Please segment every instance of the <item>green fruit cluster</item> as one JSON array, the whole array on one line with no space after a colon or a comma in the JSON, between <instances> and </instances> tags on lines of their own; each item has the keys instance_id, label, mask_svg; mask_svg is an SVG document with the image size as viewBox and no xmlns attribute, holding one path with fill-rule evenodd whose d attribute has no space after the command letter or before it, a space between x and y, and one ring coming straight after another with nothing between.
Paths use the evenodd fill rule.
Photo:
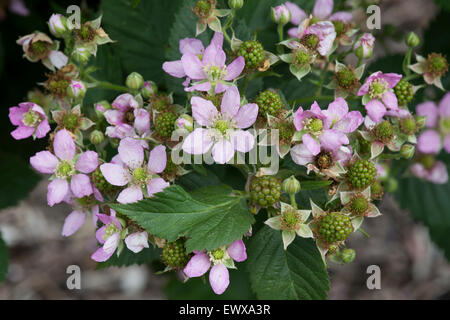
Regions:
<instances>
[{"instance_id":1,"label":"green fruit cluster","mask_svg":"<svg viewBox=\"0 0 450 320\"><path fill-rule=\"evenodd\" d=\"M398 104L404 106L406 105L413 99L414 95L413 88L412 84L405 80L400 80L396 86L394 88L394 92L397 98L398 102Z\"/></svg>"},{"instance_id":2,"label":"green fruit cluster","mask_svg":"<svg viewBox=\"0 0 450 320\"><path fill-rule=\"evenodd\" d=\"M331 212L321 219L318 225L318 231L322 239L328 243L334 243L339 242L345 240L348 236L353 230L353 226L349 217L341 213L335 212Z\"/></svg>"},{"instance_id":3,"label":"green fruit cluster","mask_svg":"<svg viewBox=\"0 0 450 320\"><path fill-rule=\"evenodd\" d=\"M264 49L261 43L255 40L252 40L242 43L236 54L245 58L245 65L247 69L256 69L264 60Z\"/></svg>"},{"instance_id":4,"label":"green fruit cluster","mask_svg":"<svg viewBox=\"0 0 450 320\"><path fill-rule=\"evenodd\" d=\"M163 137L167 138L171 137L172 134L175 129L175 128L174 124L177 119L177 117L174 113L170 112L165 112L158 115L155 120L155 129L158 134Z\"/></svg>"},{"instance_id":5,"label":"green fruit cluster","mask_svg":"<svg viewBox=\"0 0 450 320\"><path fill-rule=\"evenodd\" d=\"M170 242L165 245L162 251L162 260L164 264L170 267L178 269L185 267L189 260L189 256L186 252L183 240L177 240L174 242Z\"/></svg>"},{"instance_id":6,"label":"green fruit cluster","mask_svg":"<svg viewBox=\"0 0 450 320\"><path fill-rule=\"evenodd\" d=\"M367 160L359 160L349 167L347 175L349 181L351 185L355 188L359 189L363 189L367 187L373 183L375 179L377 171L373 163Z\"/></svg>"},{"instance_id":7,"label":"green fruit cluster","mask_svg":"<svg viewBox=\"0 0 450 320\"><path fill-rule=\"evenodd\" d=\"M266 90L266 91L261 92L258 96L255 101L259 108L259 114L263 116L267 116L265 115L268 114L272 116L276 116L280 111L283 106L283 102L279 94L275 92L270 90Z\"/></svg>"},{"instance_id":8,"label":"green fruit cluster","mask_svg":"<svg viewBox=\"0 0 450 320\"><path fill-rule=\"evenodd\" d=\"M253 203L260 205L264 207L269 207L276 203L280 199L281 191L281 184L279 180L274 177L270 176L264 176L260 177L257 177L252 180L250 188L250 193Z\"/></svg>"}]
</instances>

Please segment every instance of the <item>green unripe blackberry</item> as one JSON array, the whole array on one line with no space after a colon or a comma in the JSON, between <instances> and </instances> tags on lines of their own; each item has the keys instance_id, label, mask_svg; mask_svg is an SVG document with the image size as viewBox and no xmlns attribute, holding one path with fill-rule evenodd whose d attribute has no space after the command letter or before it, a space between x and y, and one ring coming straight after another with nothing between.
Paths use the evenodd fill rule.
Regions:
<instances>
[{"instance_id":1,"label":"green unripe blackberry","mask_svg":"<svg viewBox=\"0 0 450 320\"><path fill-rule=\"evenodd\" d=\"M341 213L335 212L331 212L321 219L318 225L318 231L320 236L325 242L330 243L334 243L339 242L345 240L348 236L353 230L353 226L349 217Z\"/></svg>"},{"instance_id":2,"label":"green unripe blackberry","mask_svg":"<svg viewBox=\"0 0 450 320\"><path fill-rule=\"evenodd\" d=\"M237 55L244 57L245 61L245 65L247 69L256 69L264 60L264 49L261 43L255 40L251 40L243 42L237 52Z\"/></svg>"},{"instance_id":3,"label":"green unripe blackberry","mask_svg":"<svg viewBox=\"0 0 450 320\"><path fill-rule=\"evenodd\" d=\"M385 120L376 125L374 129L374 133L377 140L383 142L383 143L387 143L391 141L394 135L394 131L392 126L389 121Z\"/></svg>"},{"instance_id":4,"label":"green unripe blackberry","mask_svg":"<svg viewBox=\"0 0 450 320\"><path fill-rule=\"evenodd\" d=\"M400 80L396 86L394 88L394 92L397 98L398 102L399 105L404 106L406 105L413 99L414 95L413 88L412 84L405 80Z\"/></svg>"},{"instance_id":5,"label":"green unripe blackberry","mask_svg":"<svg viewBox=\"0 0 450 320\"><path fill-rule=\"evenodd\" d=\"M176 240L178 241L167 243L162 250L162 259L163 263L169 267L180 269L186 266L189 260L189 256L186 252L184 244L182 240Z\"/></svg>"},{"instance_id":6,"label":"green unripe blackberry","mask_svg":"<svg viewBox=\"0 0 450 320\"><path fill-rule=\"evenodd\" d=\"M158 115L155 120L155 129L158 134L163 137L167 138L171 137L172 134L175 129L175 128L174 124L177 119L177 117L174 113L170 112L166 112Z\"/></svg>"},{"instance_id":7,"label":"green unripe blackberry","mask_svg":"<svg viewBox=\"0 0 450 320\"><path fill-rule=\"evenodd\" d=\"M265 207L270 207L280 199L281 191L281 184L279 180L274 177L270 176L264 176L260 177L257 177L252 180L250 188L250 195L253 203Z\"/></svg>"},{"instance_id":8,"label":"green unripe blackberry","mask_svg":"<svg viewBox=\"0 0 450 320\"><path fill-rule=\"evenodd\" d=\"M363 189L367 187L372 184L375 179L377 171L373 163L367 160L359 160L349 167L347 175L349 181L352 186L357 189Z\"/></svg>"},{"instance_id":9,"label":"green unripe blackberry","mask_svg":"<svg viewBox=\"0 0 450 320\"><path fill-rule=\"evenodd\" d=\"M360 137L358 138L359 146L359 150L360 154L364 155L369 154L370 154L371 150L371 142L367 140L362 137Z\"/></svg>"},{"instance_id":10,"label":"green unripe blackberry","mask_svg":"<svg viewBox=\"0 0 450 320\"><path fill-rule=\"evenodd\" d=\"M119 188L116 186L112 185L106 180L101 171L98 167L91 175L91 179L94 185L101 193L105 193L108 194L116 192Z\"/></svg>"},{"instance_id":11,"label":"green unripe blackberry","mask_svg":"<svg viewBox=\"0 0 450 320\"><path fill-rule=\"evenodd\" d=\"M335 79L339 87L349 90L356 86L358 84L358 80L353 72L350 68L346 67L335 73Z\"/></svg>"},{"instance_id":12,"label":"green unripe blackberry","mask_svg":"<svg viewBox=\"0 0 450 320\"><path fill-rule=\"evenodd\" d=\"M360 215L365 213L369 206L368 200L362 195L358 195L352 199L351 200L348 206L350 212L356 215Z\"/></svg>"},{"instance_id":13,"label":"green unripe blackberry","mask_svg":"<svg viewBox=\"0 0 450 320\"><path fill-rule=\"evenodd\" d=\"M266 90L266 91L261 92L258 96L255 101L259 108L259 114L263 116L267 116L265 115L268 114L272 116L276 116L280 111L283 106L283 102L279 94L275 92L270 90Z\"/></svg>"},{"instance_id":14,"label":"green unripe blackberry","mask_svg":"<svg viewBox=\"0 0 450 320\"><path fill-rule=\"evenodd\" d=\"M350 248L345 248L347 249L343 249L340 253L340 257L342 262L347 264L353 262L356 256L356 254L355 250Z\"/></svg>"},{"instance_id":15,"label":"green unripe blackberry","mask_svg":"<svg viewBox=\"0 0 450 320\"><path fill-rule=\"evenodd\" d=\"M378 181L376 181L371 185L370 189L371 193L371 198L375 200L381 199L383 195L384 191L382 184Z\"/></svg>"},{"instance_id":16,"label":"green unripe blackberry","mask_svg":"<svg viewBox=\"0 0 450 320\"><path fill-rule=\"evenodd\" d=\"M400 128L401 132L405 134L410 135L414 134L416 131L416 122L414 118L412 117L406 117L408 118L401 119L400 122Z\"/></svg>"},{"instance_id":17,"label":"green unripe blackberry","mask_svg":"<svg viewBox=\"0 0 450 320\"><path fill-rule=\"evenodd\" d=\"M164 93L158 93L160 94L156 94L150 97L150 101L152 109L162 112L167 110L170 107L171 103L170 99L168 95Z\"/></svg>"}]
</instances>

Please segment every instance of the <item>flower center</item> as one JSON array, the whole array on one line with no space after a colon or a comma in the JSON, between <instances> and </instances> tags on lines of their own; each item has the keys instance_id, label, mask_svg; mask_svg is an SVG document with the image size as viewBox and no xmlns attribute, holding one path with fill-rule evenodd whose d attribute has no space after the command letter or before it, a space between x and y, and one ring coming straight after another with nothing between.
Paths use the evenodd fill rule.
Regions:
<instances>
[{"instance_id":1,"label":"flower center","mask_svg":"<svg viewBox=\"0 0 450 320\"><path fill-rule=\"evenodd\" d=\"M381 99L384 94L388 89L388 83L383 79L375 79L370 85L369 91L369 95L371 99Z\"/></svg>"},{"instance_id":2,"label":"flower center","mask_svg":"<svg viewBox=\"0 0 450 320\"><path fill-rule=\"evenodd\" d=\"M368 207L368 203L367 199L363 196L361 195L359 195L357 196L351 200L350 205L350 211L355 214L360 214L364 213L367 209Z\"/></svg>"},{"instance_id":3,"label":"flower center","mask_svg":"<svg viewBox=\"0 0 450 320\"><path fill-rule=\"evenodd\" d=\"M407 117L409 118L402 119L400 122L400 128L402 132L409 135L414 134L414 133L416 130L416 122L413 117Z\"/></svg>"},{"instance_id":4,"label":"flower center","mask_svg":"<svg viewBox=\"0 0 450 320\"><path fill-rule=\"evenodd\" d=\"M321 170L330 168L333 164L333 158L330 152L321 151L315 158L315 163L317 167Z\"/></svg>"},{"instance_id":5,"label":"flower center","mask_svg":"<svg viewBox=\"0 0 450 320\"><path fill-rule=\"evenodd\" d=\"M309 35L305 35L301 40L301 43L307 47L313 50L318 46L319 40L318 36L313 34L307 34Z\"/></svg>"},{"instance_id":6,"label":"flower center","mask_svg":"<svg viewBox=\"0 0 450 320\"><path fill-rule=\"evenodd\" d=\"M300 218L296 211L294 210L291 210L284 212L281 217L282 227L285 230L294 230L300 222Z\"/></svg>"},{"instance_id":7,"label":"flower center","mask_svg":"<svg viewBox=\"0 0 450 320\"><path fill-rule=\"evenodd\" d=\"M74 164L72 162L68 161L61 161L58 165L55 172L56 177L57 177L61 179L65 179L73 175L75 172Z\"/></svg>"},{"instance_id":8,"label":"flower center","mask_svg":"<svg viewBox=\"0 0 450 320\"><path fill-rule=\"evenodd\" d=\"M80 29L76 31L77 38L84 42L90 42L94 40L96 32L95 31L88 23L86 23L82 25Z\"/></svg>"},{"instance_id":9,"label":"flower center","mask_svg":"<svg viewBox=\"0 0 450 320\"><path fill-rule=\"evenodd\" d=\"M225 135L230 128L230 125L228 121L224 120L220 120L216 121L214 128L218 130L222 135Z\"/></svg>"},{"instance_id":10,"label":"flower center","mask_svg":"<svg viewBox=\"0 0 450 320\"><path fill-rule=\"evenodd\" d=\"M209 1L205 0L201 0L197 2L193 10L195 14L201 18L205 18L209 17L211 9L212 9L212 5Z\"/></svg>"},{"instance_id":11,"label":"flower center","mask_svg":"<svg viewBox=\"0 0 450 320\"><path fill-rule=\"evenodd\" d=\"M102 238L104 239L102 240L107 240L108 238L114 234L119 232L120 231L118 227L113 223L110 223L105 229Z\"/></svg>"},{"instance_id":12,"label":"flower center","mask_svg":"<svg viewBox=\"0 0 450 320\"><path fill-rule=\"evenodd\" d=\"M285 121L281 120L283 121L278 121L275 126L275 130L276 128L279 132L279 134L280 140L281 140L285 142L290 142L294 134L295 130L295 128L291 122Z\"/></svg>"},{"instance_id":13,"label":"flower center","mask_svg":"<svg viewBox=\"0 0 450 320\"><path fill-rule=\"evenodd\" d=\"M315 118L308 118L304 120L304 126L306 129L308 131L314 135L320 135L322 131L323 127L323 123L321 119Z\"/></svg>"},{"instance_id":14,"label":"flower center","mask_svg":"<svg viewBox=\"0 0 450 320\"><path fill-rule=\"evenodd\" d=\"M47 54L48 49L50 45L50 43L43 41L36 41L31 44L31 49L32 53L38 57L43 58L45 58Z\"/></svg>"},{"instance_id":15,"label":"flower center","mask_svg":"<svg viewBox=\"0 0 450 320\"><path fill-rule=\"evenodd\" d=\"M336 79L339 86L346 89L350 89L357 81L357 80L353 72L349 68L345 67L336 73Z\"/></svg>"},{"instance_id":16,"label":"flower center","mask_svg":"<svg viewBox=\"0 0 450 320\"><path fill-rule=\"evenodd\" d=\"M226 74L226 70L225 66L222 68L218 66L205 66L204 69L205 73L206 73L209 80L214 81L221 80Z\"/></svg>"},{"instance_id":17,"label":"flower center","mask_svg":"<svg viewBox=\"0 0 450 320\"><path fill-rule=\"evenodd\" d=\"M442 75L447 72L448 68L448 63L445 57L444 57L440 54L433 53L428 56L426 69L431 73L438 76Z\"/></svg>"},{"instance_id":18,"label":"flower center","mask_svg":"<svg viewBox=\"0 0 450 320\"><path fill-rule=\"evenodd\" d=\"M64 127L69 130L73 130L77 128L78 126L79 120L77 115L73 113L68 113L63 117L63 121L62 122Z\"/></svg>"},{"instance_id":19,"label":"flower center","mask_svg":"<svg viewBox=\"0 0 450 320\"><path fill-rule=\"evenodd\" d=\"M221 260L224 256L224 251L221 249L215 249L217 250L213 250L211 253L214 259L219 260Z\"/></svg>"},{"instance_id":20,"label":"flower center","mask_svg":"<svg viewBox=\"0 0 450 320\"><path fill-rule=\"evenodd\" d=\"M386 143L391 141L394 135L392 125L388 122L390 121L385 120L380 123L375 127L374 132L377 139L378 140L382 142Z\"/></svg>"},{"instance_id":21,"label":"flower center","mask_svg":"<svg viewBox=\"0 0 450 320\"><path fill-rule=\"evenodd\" d=\"M139 168L134 169L132 174L134 179L136 183L141 184L145 183L147 181L148 175L147 171L146 169L142 167L137 167Z\"/></svg>"},{"instance_id":22,"label":"flower center","mask_svg":"<svg viewBox=\"0 0 450 320\"><path fill-rule=\"evenodd\" d=\"M302 66L310 62L310 56L308 52L300 49L294 53L294 64L298 66Z\"/></svg>"},{"instance_id":23,"label":"flower center","mask_svg":"<svg viewBox=\"0 0 450 320\"><path fill-rule=\"evenodd\" d=\"M30 109L29 111L23 114L22 123L27 126L32 127L36 126L40 121L40 114Z\"/></svg>"}]
</instances>

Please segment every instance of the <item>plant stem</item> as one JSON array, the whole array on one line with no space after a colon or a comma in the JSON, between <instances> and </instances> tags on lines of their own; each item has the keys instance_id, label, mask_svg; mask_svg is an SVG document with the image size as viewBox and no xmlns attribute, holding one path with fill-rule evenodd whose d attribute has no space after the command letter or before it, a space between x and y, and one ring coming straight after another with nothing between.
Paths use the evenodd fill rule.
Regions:
<instances>
[{"instance_id":1,"label":"plant stem","mask_svg":"<svg viewBox=\"0 0 450 320\"><path fill-rule=\"evenodd\" d=\"M297 208L297 203L296 205L295 195L294 193L290 193L289 196L290 196L291 204L296 210Z\"/></svg>"},{"instance_id":2,"label":"plant stem","mask_svg":"<svg viewBox=\"0 0 450 320\"><path fill-rule=\"evenodd\" d=\"M362 229L360 228L357 230L365 236L365 237L370 238L370 235Z\"/></svg>"},{"instance_id":3,"label":"plant stem","mask_svg":"<svg viewBox=\"0 0 450 320\"><path fill-rule=\"evenodd\" d=\"M402 68L405 75L408 76L412 73L411 72L408 67L410 65L411 61L412 50L414 50L410 47L409 47L404 59L403 62Z\"/></svg>"},{"instance_id":4,"label":"plant stem","mask_svg":"<svg viewBox=\"0 0 450 320\"><path fill-rule=\"evenodd\" d=\"M279 38L279 42L282 42L283 40L283 30L284 26L282 24L278 24L278 25L277 29ZM277 45L277 50L278 54L283 54L284 52L284 46L282 45Z\"/></svg>"},{"instance_id":5,"label":"plant stem","mask_svg":"<svg viewBox=\"0 0 450 320\"><path fill-rule=\"evenodd\" d=\"M328 59L325 65L323 70L322 71L320 79L317 90L315 95L318 97L322 94L321 93L323 85L327 71L329 64L330 63Z\"/></svg>"},{"instance_id":6,"label":"plant stem","mask_svg":"<svg viewBox=\"0 0 450 320\"><path fill-rule=\"evenodd\" d=\"M103 81L99 81L89 75L86 75L86 78L96 87L101 88L110 89L123 92L130 92L130 89L127 87L110 83L111 82Z\"/></svg>"}]
</instances>

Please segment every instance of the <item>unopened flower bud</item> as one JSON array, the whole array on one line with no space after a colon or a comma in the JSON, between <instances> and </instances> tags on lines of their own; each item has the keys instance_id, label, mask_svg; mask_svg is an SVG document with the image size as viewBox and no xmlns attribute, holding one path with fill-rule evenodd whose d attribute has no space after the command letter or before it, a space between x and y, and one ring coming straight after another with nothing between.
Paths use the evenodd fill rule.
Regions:
<instances>
[{"instance_id":1,"label":"unopened flower bud","mask_svg":"<svg viewBox=\"0 0 450 320\"><path fill-rule=\"evenodd\" d=\"M82 47L76 47L72 53L72 58L73 56L74 60L80 63L84 64L88 62L91 56L91 52L88 48L84 47L80 46Z\"/></svg>"},{"instance_id":2,"label":"unopened flower bud","mask_svg":"<svg viewBox=\"0 0 450 320\"><path fill-rule=\"evenodd\" d=\"M148 99L152 96L156 94L158 91L157 85L152 81L145 81L142 87L141 92L143 98Z\"/></svg>"},{"instance_id":3,"label":"unopened flower bud","mask_svg":"<svg viewBox=\"0 0 450 320\"><path fill-rule=\"evenodd\" d=\"M86 87L83 82L74 80L72 80L67 90L68 90L68 95L73 98L77 99L82 98L85 96L86 92Z\"/></svg>"},{"instance_id":4,"label":"unopened flower bud","mask_svg":"<svg viewBox=\"0 0 450 320\"><path fill-rule=\"evenodd\" d=\"M413 156L415 152L415 148L413 145L409 144L406 144L401 147L400 154L403 158L407 159L411 159Z\"/></svg>"},{"instance_id":5,"label":"unopened flower bud","mask_svg":"<svg viewBox=\"0 0 450 320\"><path fill-rule=\"evenodd\" d=\"M408 47L412 48L416 47L420 44L420 40L418 36L413 32L411 32L406 36L405 41L408 46Z\"/></svg>"},{"instance_id":6,"label":"unopened flower bud","mask_svg":"<svg viewBox=\"0 0 450 320\"><path fill-rule=\"evenodd\" d=\"M141 88L143 85L144 81L143 76L136 72L132 72L132 73L128 75L126 81L126 85L128 88L137 90Z\"/></svg>"},{"instance_id":7,"label":"unopened flower bud","mask_svg":"<svg viewBox=\"0 0 450 320\"><path fill-rule=\"evenodd\" d=\"M355 53L358 58L362 59L366 59L371 57L372 56L375 38L370 34L366 33L356 42L355 47Z\"/></svg>"},{"instance_id":8,"label":"unopened flower bud","mask_svg":"<svg viewBox=\"0 0 450 320\"><path fill-rule=\"evenodd\" d=\"M90 136L90 140L93 144L97 145L103 142L104 140L104 135L101 131L97 130L95 130L91 132Z\"/></svg>"},{"instance_id":9,"label":"unopened flower bud","mask_svg":"<svg viewBox=\"0 0 450 320\"><path fill-rule=\"evenodd\" d=\"M105 111L106 111L112 108L109 102L105 100L98 102L94 104L96 114L98 118L104 117L103 116Z\"/></svg>"},{"instance_id":10,"label":"unopened flower bud","mask_svg":"<svg viewBox=\"0 0 450 320\"><path fill-rule=\"evenodd\" d=\"M354 261L356 254L355 250L350 248L346 248L341 251L340 255L342 262L347 264L348 263L352 263L350 262Z\"/></svg>"},{"instance_id":11,"label":"unopened flower bud","mask_svg":"<svg viewBox=\"0 0 450 320\"><path fill-rule=\"evenodd\" d=\"M176 129L187 130L185 131L191 132L193 131L193 127L194 121L192 117L186 114L184 114L178 118L175 122L175 125Z\"/></svg>"},{"instance_id":12,"label":"unopened flower bud","mask_svg":"<svg viewBox=\"0 0 450 320\"><path fill-rule=\"evenodd\" d=\"M271 10L271 18L274 23L281 25L286 25L291 19L291 14L287 7L284 5L278 5L280 6L272 7Z\"/></svg>"},{"instance_id":13,"label":"unopened flower bud","mask_svg":"<svg viewBox=\"0 0 450 320\"><path fill-rule=\"evenodd\" d=\"M290 194L294 194L299 192L301 189L301 185L299 181L292 175L292 176L286 179L282 182L282 188L283 192Z\"/></svg>"},{"instance_id":14,"label":"unopened flower bud","mask_svg":"<svg viewBox=\"0 0 450 320\"><path fill-rule=\"evenodd\" d=\"M230 8L233 9L239 9L243 7L244 1L245 0L229 0L228 3Z\"/></svg>"},{"instance_id":15,"label":"unopened flower bud","mask_svg":"<svg viewBox=\"0 0 450 320\"><path fill-rule=\"evenodd\" d=\"M60 14L53 14L50 18L48 23L50 32L56 37L62 37L68 30L66 17Z\"/></svg>"}]
</instances>

